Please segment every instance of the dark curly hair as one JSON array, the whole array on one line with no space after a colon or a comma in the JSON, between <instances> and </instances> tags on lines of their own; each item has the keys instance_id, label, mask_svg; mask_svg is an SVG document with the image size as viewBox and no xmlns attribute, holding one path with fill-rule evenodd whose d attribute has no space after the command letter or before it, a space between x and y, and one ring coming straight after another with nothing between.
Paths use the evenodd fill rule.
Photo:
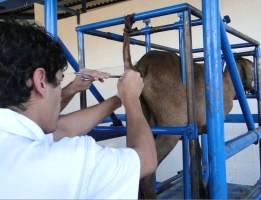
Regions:
<instances>
[{"instance_id":1,"label":"dark curly hair","mask_svg":"<svg viewBox=\"0 0 261 200\"><path fill-rule=\"evenodd\" d=\"M23 104L29 100L31 93L32 87L27 86L26 82L31 79L35 70L40 67L44 68L46 72L47 81L55 86L57 86L56 74L58 70L65 70L67 63L65 56L59 44L53 40L51 36L46 33L44 29L34 24L33 25L28 23L22 24L12 21L0 22L0 107L3 108L14 106L24 110Z\"/></svg>"}]
</instances>

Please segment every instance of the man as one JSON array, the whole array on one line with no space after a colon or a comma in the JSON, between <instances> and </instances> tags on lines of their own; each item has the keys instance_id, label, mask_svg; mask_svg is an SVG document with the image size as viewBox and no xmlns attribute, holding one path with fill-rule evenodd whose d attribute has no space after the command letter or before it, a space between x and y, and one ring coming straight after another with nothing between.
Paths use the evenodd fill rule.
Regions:
<instances>
[{"instance_id":1,"label":"man","mask_svg":"<svg viewBox=\"0 0 261 200\"><path fill-rule=\"evenodd\" d=\"M156 167L156 153L154 143L150 129L142 113L139 97L143 87L143 83L139 74L131 70L127 71L118 82L118 92L120 99L115 96L98 105L63 116L59 118L61 99L61 82L63 78L63 71L66 65L66 60L59 45L55 42L42 30L36 26L26 25L20 25L12 22L0 22L0 151L1 164L0 169L0 199L7 199L38 199L132 199L137 198L139 178L152 173ZM127 148L116 149L97 145L91 137L78 135L89 131L106 116L122 104L125 108L127 116Z\"/></svg>"}]
</instances>

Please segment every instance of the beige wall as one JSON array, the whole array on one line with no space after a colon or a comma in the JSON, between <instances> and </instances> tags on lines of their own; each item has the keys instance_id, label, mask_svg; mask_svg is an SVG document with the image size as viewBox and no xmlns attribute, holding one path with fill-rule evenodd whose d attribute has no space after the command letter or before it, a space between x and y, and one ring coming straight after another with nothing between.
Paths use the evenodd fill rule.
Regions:
<instances>
[{"instance_id":1,"label":"beige wall","mask_svg":"<svg viewBox=\"0 0 261 200\"><path fill-rule=\"evenodd\" d=\"M261 0L253 0L249 1L243 0L221 0L221 11L222 15L229 15L232 20L231 26L261 42L261 25L260 14ZM113 74L118 74L122 73L122 55L121 51L122 43L108 41L104 39L97 39L91 36L85 36L86 60L86 67L91 68L98 69L109 72ZM159 8L185 2L190 3L201 10L201 0L180 1L176 0L130 0L122 3L115 4L98 9L91 10L81 16L81 24L96 22L133 13ZM258 159L258 148L254 146L249 148L235 157L227 161L228 182L238 182L248 184L253 184L259 176ZM76 18L72 17L67 19L59 20L58 25L59 35L77 59L77 41L75 29L76 23ZM159 180L166 178L182 168L181 146L179 145L162 164L158 171L158 176ZM156 34L152 36L152 42L172 47L178 48L178 43L177 32L172 31L164 33ZM96 84L105 97L113 95L116 91L116 80L109 80L102 84L98 83ZM227 139L246 131L245 125L237 125L225 124ZM193 28L193 47L202 47L202 33L201 28ZM178 20L174 14L166 17L162 17L158 19L152 19L152 26L170 23ZM133 46L131 50L133 62L137 61L144 53L144 48ZM68 112L79 108L79 101L76 96L65 111ZM115 32L121 34L124 26L119 26L105 29L105 30ZM65 84L72 80L73 76L72 70L67 70L65 78ZM124 140L112 140L110 144L114 146L124 146ZM96 103L91 95L88 95L89 104ZM256 112L255 102L251 102L252 110ZM232 112L238 112L238 106L235 102L235 107ZM41 13L35 15L39 21L42 17ZM230 37L231 42L239 41L236 38ZM138 23L139 27L143 23ZM36 12L42 12L38 9ZM122 108L118 112L122 112Z\"/></svg>"}]
</instances>

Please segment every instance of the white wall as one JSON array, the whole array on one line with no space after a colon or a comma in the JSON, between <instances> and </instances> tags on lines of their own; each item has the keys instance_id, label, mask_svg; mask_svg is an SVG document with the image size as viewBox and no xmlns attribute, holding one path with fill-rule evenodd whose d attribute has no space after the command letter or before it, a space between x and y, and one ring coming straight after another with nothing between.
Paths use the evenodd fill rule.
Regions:
<instances>
[{"instance_id":1,"label":"white wall","mask_svg":"<svg viewBox=\"0 0 261 200\"><path fill-rule=\"evenodd\" d=\"M221 0L221 9L222 15L229 15L232 20L231 26L261 42L261 26L260 15L261 0L253 0L249 1L243 0ZM121 43L113 42L102 39L97 39L91 36L85 36L86 60L86 67L106 71L115 74L121 74L123 70L122 63ZM130 0L124 2L89 11L81 16L81 24L90 23L121 16L132 13L137 13L142 11L149 10L172 5L179 3L188 2L201 10L201 0L180 1L176 0L166 0L162 1L156 0L145 1L137 0ZM227 161L227 178L228 182L235 182L245 184L254 184L259 176L259 168L258 147L254 145ZM58 24L59 35L77 59L77 40L75 31L76 21L75 16L67 19L60 20ZM178 146L159 167L157 175L160 181L176 173L177 171L182 169L182 158L181 145ZM172 31L164 33L156 34L152 36L152 42L172 47L178 48L178 43L177 32ZM246 130L245 124L225 124L225 130L226 140L240 134L244 133ZM116 93L116 80L109 80L102 84L98 83L96 85L106 98ZM202 47L202 32L200 27L193 29L193 47ZM152 19L152 26L170 23L177 20L176 15L172 16L162 17L158 19ZM133 62L137 61L144 53L144 48L136 47L131 47L132 58ZM69 112L79 108L79 100L77 95L66 109L65 112ZM117 139L104 143L114 146L125 146L125 139ZM73 74L72 69L65 72L65 84L72 80ZM121 34L123 29L122 25L117 27L103 29ZM88 102L90 106L96 102L91 95L88 94ZM257 110L255 101L251 101L251 108L256 114ZM235 102L234 113L240 112L239 106ZM230 37L232 42L239 42L236 38ZM122 109L117 111L122 113ZM141 23L137 24L140 28Z\"/></svg>"}]
</instances>

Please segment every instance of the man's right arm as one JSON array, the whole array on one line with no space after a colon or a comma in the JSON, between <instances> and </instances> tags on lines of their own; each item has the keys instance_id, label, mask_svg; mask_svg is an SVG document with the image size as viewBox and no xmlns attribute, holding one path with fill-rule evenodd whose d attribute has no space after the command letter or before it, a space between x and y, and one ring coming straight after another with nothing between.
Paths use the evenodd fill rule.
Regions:
<instances>
[{"instance_id":1,"label":"man's right arm","mask_svg":"<svg viewBox=\"0 0 261 200\"><path fill-rule=\"evenodd\" d=\"M155 147L155 143L149 126L143 114L139 98L141 92L143 87L143 82L141 78L139 73L130 70L119 80L118 87L119 95L122 101L122 103L125 108L126 113L127 117L127 146L134 149L138 153L141 163L141 178L150 174L156 169L157 165L157 155Z\"/></svg>"}]
</instances>

